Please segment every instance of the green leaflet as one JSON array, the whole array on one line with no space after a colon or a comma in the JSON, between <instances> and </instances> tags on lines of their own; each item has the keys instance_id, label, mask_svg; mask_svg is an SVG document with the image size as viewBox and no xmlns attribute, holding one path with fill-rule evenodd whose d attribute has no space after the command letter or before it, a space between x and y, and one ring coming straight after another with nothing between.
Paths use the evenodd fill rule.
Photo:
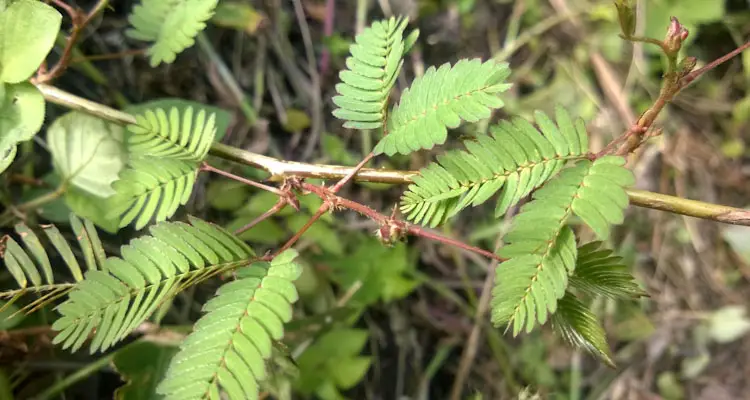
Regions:
<instances>
[{"instance_id":1,"label":"green leaflet","mask_svg":"<svg viewBox=\"0 0 750 400\"><path fill-rule=\"evenodd\" d=\"M93 338L90 344L91 352L107 349L124 338L150 316L161 303L189 284L193 284L221 272L248 264L255 253L246 244L219 227L191 217L190 224L178 222L164 222L150 228L151 234L134 240L121 249L122 258L111 257L102 263L101 270L90 269L70 293L67 300L56 308L62 316L53 324L53 329L59 332L53 341L74 351L81 347L93 330Z\"/></svg>"},{"instance_id":2,"label":"green leaflet","mask_svg":"<svg viewBox=\"0 0 750 400\"><path fill-rule=\"evenodd\" d=\"M6 249L3 255L3 261L10 274L14 279L19 289L0 293L1 298L10 298L9 304L29 293L37 293L41 297L22 308L19 312L30 312L50 302L63 295L73 288L75 284L57 282L49 256L37 234L25 224L20 223L15 226L15 230L19 237L23 247L12 237L7 238ZM97 261L103 258L103 249L96 230L89 221L82 221L71 212L70 221L74 233L79 240L79 247L85 258L87 270L98 269ZM63 261L60 265L64 264L76 282L83 279L83 274L79 262L75 257L72 249L57 228L52 225L43 226L45 235Z\"/></svg>"},{"instance_id":3,"label":"green leaflet","mask_svg":"<svg viewBox=\"0 0 750 400\"><path fill-rule=\"evenodd\" d=\"M374 129L382 126L387 112L387 100L403 63L402 57L405 52L405 45L403 35L408 19L391 17L390 19L375 22L355 38L356 43L351 45L350 50L351 55L346 61L347 69L340 72L339 76L342 82L335 87L339 95L331 99L339 107L332 112L335 117L345 120L344 127L359 129Z\"/></svg>"},{"instance_id":4,"label":"green leaflet","mask_svg":"<svg viewBox=\"0 0 750 400\"><path fill-rule=\"evenodd\" d=\"M120 177L113 185L116 194L107 200L111 207L107 218L120 218L120 228L134 222L136 229L140 229L147 225L152 219L156 222L164 221L175 213L179 206L184 204L188 201L193 188L198 167L195 163L166 158L146 157L130 160L128 167L121 172Z\"/></svg>"},{"instance_id":5,"label":"green leaflet","mask_svg":"<svg viewBox=\"0 0 750 400\"><path fill-rule=\"evenodd\" d=\"M525 327L527 333L538 323L545 324L548 313L554 313L557 301L563 296L568 285L568 277L575 270L576 252L575 240L571 230L565 226L567 220L574 212L602 239L608 238L610 225L622 223L623 211L629 202L624 188L633 182L632 173L623 167L624 161L623 157L608 156L593 161L583 160L564 170L534 193L533 200L523 207L504 239L508 244L500 250L499 255L509 260L498 266L496 285L493 291L493 321L496 325L512 323L514 336Z\"/></svg>"},{"instance_id":6,"label":"green leaflet","mask_svg":"<svg viewBox=\"0 0 750 400\"><path fill-rule=\"evenodd\" d=\"M402 95L399 103L388 116L387 135L375 146L374 153L392 155L398 153L407 154L420 149L430 149L437 144L443 144L447 138L447 128L457 128L464 121L475 122L489 117L492 109L496 109L505 105L497 96L502 92L506 91L511 85L504 82L511 72L507 65L492 60L482 63L480 59L458 61L453 67L446 63L437 69L430 67L423 76L414 80L411 86Z\"/></svg>"},{"instance_id":7,"label":"green leaflet","mask_svg":"<svg viewBox=\"0 0 750 400\"><path fill-rule=\"evenodd\" d=\"M132 27L125 33L130 37L144 41L153 42L147 53L150 58L150 63L153 68L162 63L172 63L180 52L193 45L196 37L206 26L206 21L210 19L217 4L218 0L142 0L140 4L136 5L129 16L128 20Z\"/></svg>"},{"instance_id":8,"label":"green leaflet","mask_svg":"<svg viewBox=\"0 0 750 400\"><path fill-rule=\"evenodd\" d=\"M622 258L614 255L612 249L600 249L602 242L592 242L579 247L575 272L570 279L570 284L575 288L592 296L606 296L613 299L622 299L627 300L640 298L647 295L639 286L626 266L621 264Z\"/></svg>"},{"instance_id":9,"label":"green leaflet","mask_svg":"<svg viewBox=\"0 0 750 400\"><path fill-rule=\"evenodd\" d=\"M215 114L206 112L203 108L196 110L192 107L185 108L181 111L176 107L171 107L168 111L160 108L146 110L136 116L137 123L129 126L128 147L131 153L138 156L147 156L176 159L199 162L204 159L213 141L217 131Z\"/></svg>"},{"instance_id":10,"label":"green leaflet","mask_svg":"<svg viewBox=\"0 0 750 400\"><path fill-rule=\"evenodd\" d=\"M512 258L499 266L496 271L496 284L493 290L492 313L492 321L497 325L512 321L514 337L525 328L527 333L531 332L537 323L544 324L550 314L554 314L557 308L557 301L564 295L568 276L574 270L576 255L575 236L570 228L564 227L556 238L543 249L524 255Z\"/></svg>"},{"instance_id":11,"label":"green leaflet","mask_svg":"<svg viewBox=\"0 0 750 400\"><path fill-rule=\"evenodd\" d=\"M570 344L584 349L614 369L615 365L611 356L605 333L594 314L570 292L566 292L558 303L558 309L552 319L553 326Z\"/></svg>"},{"instance_id":12,"label":"green leaflet","mask_svg":"<svg viewBox=\"0 0 750 400\"><path fill-rule=\"evenodd\" d=\"M168 399L196 398L209 393L217 393L221 390L231 399L257 399L259 392L258 384L267 376L265 362L272 354L272 341L281 339L283 335L283 324L290 321L292 316L291 304L297 300L297 292L293 282L301 273L301 267L293 261L297 254L295 250L288 250L269 262L256 263L238 271L238 279L220 287L216 296L206 303L203 309L208 313L195 323L194 332L185 339L178 354L172 360L165 378L156 390Z\"/></svg>"},{"instance_id":13,"label":"green leaflet","mask_svg":"<svg viewBox=\"0 0 750 400\"><path fill-rule=\"evenodd\" d=\"M535 112L538 129L523 118L516 118L511 121L504 121L491 128L492 136L478 136L465 142L466 151L451 151L438 157L438 161L422 169L401 199L401 210L411 221L435 227L469 206L478 206L499 192L495 215L500 218L512 206L555 175L567 161L583 158L588 151L587 133L581 120L574 124L564 109L556 108L557 125L541 112Z\"/></svg>"}]
</instances>

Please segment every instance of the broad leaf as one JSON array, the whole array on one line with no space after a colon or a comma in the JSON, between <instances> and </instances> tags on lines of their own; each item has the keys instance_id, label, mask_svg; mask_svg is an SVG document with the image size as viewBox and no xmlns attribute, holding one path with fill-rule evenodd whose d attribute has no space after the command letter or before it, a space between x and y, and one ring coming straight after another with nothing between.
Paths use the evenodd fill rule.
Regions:
<instances>
[{"instance_id":1,"label":"broad leaf","mask_svg":"<svg viewBox=\"0 0 750 400\"><path fill-rule=\"evenodd\" d=\"M118 175L125 163L125 155L121 144L122 136L122 129L103 120L80 112L71 112L59 118L49 127L47 137L55 168L63 179L70 179L73 185L89 193L102 197L106 197L114 194L111 184L118 179Z\"/></svg>"},{"instance_id":2,"label":"broad leaf","mask_svg":"<svg viewBox=\"0 0 750 400\"><path fill-rule=\"evenodd\" d=\"M13 162L17 150L16 143L29 140L38 132L42 125L45 113L43 97L36 87L28 83L12 84L4 84L0 81L0 174Z\"/></svg>"},{"instance_id":3,"label":"broad leaf","mask_svg":"<svg viewBox=\"0 0 750 400\"><path fill-rule=\"evenodd\" d=\"M22 83L18 84L4 85L4 97L0 97L0 148L6 148L19 142L31 139L40 129L44 120L45 111L44 106L44 98L34 85L27 83Z\"/></svg>"},{"instance_id":4,"label":"broad leaf","mask_svg":"<svg viewBox=\"0 0 750 400\"><path fill-rule=\"evenodd\" d=\"M31 0L18 0L10 3L6 9L0 13L0 82L19 83L31 77L51 50L60 29L62 17L60 13L50 6L39 1Z\"/></svg>"}]
</instances>

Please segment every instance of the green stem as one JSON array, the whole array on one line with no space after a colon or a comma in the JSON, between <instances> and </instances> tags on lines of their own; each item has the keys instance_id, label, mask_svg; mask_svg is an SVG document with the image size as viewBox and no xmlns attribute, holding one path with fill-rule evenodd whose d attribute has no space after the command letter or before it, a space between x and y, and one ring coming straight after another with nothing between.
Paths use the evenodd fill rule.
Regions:
<instances>
[{"instance_id":1,"label":"green stem","mask_svg":"<svg viewBox=\"0 0 750 400\"><path fill-rule=\"evenodd\" d=\"M15 211L22 212L35 209L53 201L64 195L67 189L67 183L63 182L57 189L39 197L15 207ZM4 226L13 220L13 210L7 209L0 217L0 226Z\"/></svg>"},{"instance_id":2,"label":"green stem","mask_svg":"<svg viewBox=\"0 0 750 400\"><path fill-rule=\"evenodd\" d=\"M225 159L267 171L271 174L271 180L279 181L292 176L323 179L341 179L350 174L354 168L343 166L312 164L281 160L215 142L210 149L210 154ZM632 205L732 224L750 226L750 211L732 207L685 199L678 197L638 190L627 190ZM37 87L48 101L72 109L79 110L116 123L124 125L135 123L135 118L131 115L82 98L48 85L38 83ZM353 178L358 181L398 184L409 184L418 171L409 171L363 168ZM650 113L646 118L652 122L656 115Z\"/></svg>"}]
</instances>

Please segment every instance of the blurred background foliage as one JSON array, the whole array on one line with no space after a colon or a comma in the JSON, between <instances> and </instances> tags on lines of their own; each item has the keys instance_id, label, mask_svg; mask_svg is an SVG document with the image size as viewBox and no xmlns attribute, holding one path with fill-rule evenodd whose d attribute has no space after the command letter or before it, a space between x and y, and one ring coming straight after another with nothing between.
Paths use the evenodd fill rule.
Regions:
<instances>
[{"instance_id":1,"label":"blurred background foliage","mask_svg":"<svg viewBox=\"0 0 750 400\"><path fill-rule=\"evenodd\" d=\"M108 105L134 111L151 100L186 106L186 99L216 107L223 142L255 152L302 162L354 165L377 143L376 133L345 130L330 114L335 84L356 31L383 15L406 14L422 34L396 86L400 90L428 67L470 56L510 61L514 87L504 98L508 104L494 120L510 115L530 116L535 109L550 112L557 103L587 121L594 148L600 148L619 133L657 96L664 62L653 48L620 40L616 12L610 0L336 0L222 0L205 36L172 65L151 69L124 32L133 0L116 1L77 50L72 70L56 83L64 89ZM738 399L750 394L750 318L747 313L750 284L750 232L746 229L639 209L629 209L627 221L609 243L623 257L651 298L635 303L602 300L593 306L603 319L618 367L614 370L565 345L547 329L514 339L482 322L481 335L460 398L675 399ZM374 237L375 225L352 213L327 214L298 244L305 273L297 283L302 299L283 346L294 359L274 359L268 394L278 398L449 399L467 338L477 322L473 318L489 262L434 243L412 240L386 248ZM741 207L750 206L750 51L699 80L663 112L657 123L665 131L642 148L632 159L639 188ZM108 355L66 354L51 347L47 311L0 322L0 385L0 399L36 395L82 399L149 399L178 342L199 315L200 306L218 286L218 281L189 289L163 308L141 341L127 344ZM699 67L736 47L750 37L750 3L742 0L640 0L638 34L662 38L672 15L690 29L690 41L683 54L698 57ZM276 196L215 176L203 176L185 212L237 229L275 205ZM316 196L300 196L300 212L288 208L240 235L262 253L277 247L302 226L321 204ZM493 248L508 221L495 221L489 208L470 209L439 230L485 248ZM107 228L100 205L75 192L40 209L39 221L65 224L71 209ZM344 195L389 213L403 188L380 184L355 184ZM430 151L375 161L377 167L417 169L431 159ZM50 173L39 181L25 184L23 198L33 199L60 180ZM49 160L42 152L26 152L24 161L32 170L49 171ZM102 237L113 252L135 232L127 231ZM463 139L488 131L488 122L462 127ZM235 173L264 180L263 172L226 164ZM48 106L48 122L65 111ZM301 6L305 19L294 13ZM6 272L1 284L11 283Z\"/></svg>"}]
</instances>

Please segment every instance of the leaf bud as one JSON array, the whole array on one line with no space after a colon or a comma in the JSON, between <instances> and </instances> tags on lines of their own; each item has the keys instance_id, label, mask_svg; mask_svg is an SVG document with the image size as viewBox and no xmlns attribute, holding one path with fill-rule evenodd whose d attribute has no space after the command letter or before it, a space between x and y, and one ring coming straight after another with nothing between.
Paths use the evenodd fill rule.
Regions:
<instances>
[{"instance_id":1,"label":"leaf bud","mask_svg":"<svg viewBox=\"0 0 750 400\"><path fill-rule=\"evenodd\" d=\"M636 6L636 2L633 0L615 0L614 4L617 10L621 31L625 38L629 38L633 36L635 32L637 15Z\"/></svg>"},{"instance_id":2,"label":"leaf bud","mask_svg":"<svg viewBox=\"0 0 750 400\"><path fill-rule=\"evenodd\" d=\"M682 44L689 36L689 31L680 23L676 17L672 17L664 42L668 54L673 56L677 54L681 48Z\"/></svg>"}]
</instances>

